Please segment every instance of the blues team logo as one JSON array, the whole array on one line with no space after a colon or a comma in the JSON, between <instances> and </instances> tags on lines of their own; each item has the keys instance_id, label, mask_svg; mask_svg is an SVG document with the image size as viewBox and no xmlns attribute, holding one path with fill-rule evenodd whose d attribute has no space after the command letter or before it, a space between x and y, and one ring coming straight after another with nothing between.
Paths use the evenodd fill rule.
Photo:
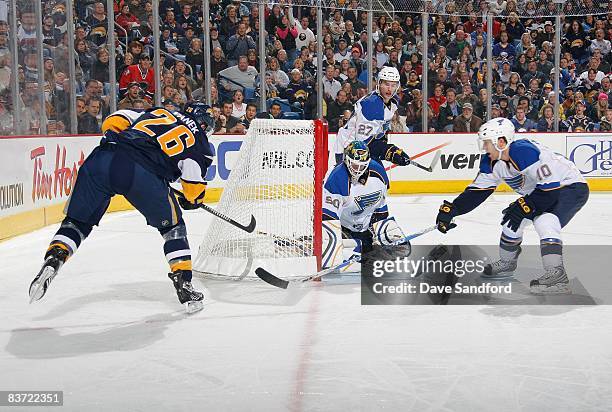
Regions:
<instances>
[{"instance_id":1,"label":"blues team logo","mask_svg":"<svg viewBox=\"0 0 612 412\"><path fill-rule=\"evenodd\" d=\"M377 204L381 200L382 196L382 191L375 191L377 192L362 195L354 197L354 201L360 210L352 214L356 215L361 214L367 208Z\"/></svg>"}]
</instances>

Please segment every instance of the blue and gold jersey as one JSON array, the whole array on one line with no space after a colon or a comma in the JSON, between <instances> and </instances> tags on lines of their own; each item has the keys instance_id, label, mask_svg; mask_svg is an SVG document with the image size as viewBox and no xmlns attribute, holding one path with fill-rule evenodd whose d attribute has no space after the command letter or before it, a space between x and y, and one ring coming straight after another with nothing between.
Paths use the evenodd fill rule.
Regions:
<instances>
[{"instance_id":1,"label":"blue and gold jersey","mask_svg":"<svg viewBox=\"0 0 612 412\"><path fill-rule=\"evenodd\" d=\"M182 113L175 111L169 111L163 108L152 108L142 112L130 110L120 110L107 117L103 123L102 128L104 135L100 145L111 144L116 145L126 150L132 159L140 164L148 170L171 182L180 178L182 183L192 183L201 186L204 182L206 171L214 156L206 135L192 118Z\"/></svg>"}]
</instances>

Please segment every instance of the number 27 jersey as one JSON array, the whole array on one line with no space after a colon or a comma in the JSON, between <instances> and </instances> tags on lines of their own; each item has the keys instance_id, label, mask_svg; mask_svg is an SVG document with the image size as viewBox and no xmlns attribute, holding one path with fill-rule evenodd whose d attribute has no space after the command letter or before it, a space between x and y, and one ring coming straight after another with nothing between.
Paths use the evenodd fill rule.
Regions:
<instances>
[{"instance_id":1,"label":"number 27 jersey","mask_svg":"<svg viewBox=\"0 0 612 412\"><path fill-rule=\"evenodd\" d=\"M104 136L100 144L114 144L125 149L131 158L153 173L170 181L175 181L180 177L186 180L194 182L203 182L208 166L212 163L213 153L206 135L193 119L177 111L169 111L163 108L152 108L142 112L138 112L130 110L120 110L107 117L103 123L102 128Z\"/></svg>"}]
</instances>

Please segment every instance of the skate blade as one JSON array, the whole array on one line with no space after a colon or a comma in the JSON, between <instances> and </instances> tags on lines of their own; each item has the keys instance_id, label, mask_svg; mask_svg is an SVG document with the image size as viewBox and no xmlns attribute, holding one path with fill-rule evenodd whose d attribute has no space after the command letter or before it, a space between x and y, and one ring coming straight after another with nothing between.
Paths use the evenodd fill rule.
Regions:
<instances>
[{"instance_id":1,"label":"skate blade","mask_svg":"<svg viewBox=\"0 0 612 412\"><path fill-rule=\"evenodd\" d=\"M29 292L30 300L30 304L41 299L46 293L45 286L46 280L52 279L56 271L50 266L45 266L41 271L38 280L33 283L30 287Z\"/></svg>"},{"instance_id":2,"label":"skate blade","mask_svg":"<svg viewBox=\"0 0 612 412\"><path fill-rule=\"evenodd\" d=\"M184 303L186 313L188 314L192 314L200 311L204 308L203 301L190 301Z\"/></svg>"},{"instance_id":3,"label":"skate blade","mask_svg":"<svg viewBox=\"0 0 612 412\"><path fill-rule=\"evenodd\" d=\"M503 272L495 275L491 275L481 274L480 277L484 279L495 280L503 280L507 279L514 278L514 272Z\"/></svg>"},{"instance_id":4,"label":"skate blade","mask_svg":"<svg viewBox=\"0 0 612 412\"><path fill-rule=\"evenodd\" d=\"M563 286L558 286L551 288L546 288L530 287L530 292L535 295L541 296L548 295L563 295L572 294L572 292L568 285Z\"/></svg>"}]
</instances>

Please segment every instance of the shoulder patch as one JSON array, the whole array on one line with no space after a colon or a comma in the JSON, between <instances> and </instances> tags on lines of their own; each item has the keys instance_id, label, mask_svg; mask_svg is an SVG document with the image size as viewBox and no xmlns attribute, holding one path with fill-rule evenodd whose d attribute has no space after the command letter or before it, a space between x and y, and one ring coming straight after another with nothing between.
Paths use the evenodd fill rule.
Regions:
<instances>
[{"instance_id":1,"label":"shoulder patch","mask_svg":"<svg viewBox=\"0 0 612 412\"><path fill-rule=\"evenodd\" d=\"M349 196L350 181L349 174L343 162L335 166L334 168L328 177L324 185L325 189L334 194L338 194L342 196Z\"/></svg>"},{"instance_id":2,"label":"shoulder patch","mask_svg":"<svg viewBox=\"0 0 612 412\"><path fill-rule=\"evenodd\" d=\"M511 163L520 171L524 170L539 160L540 152L539 148L527 139L520 139L522 140L515 141L510 144L509 153Z\"/></svg>"},{"instance_id":3,"label":"shoulder patch","mask_svg":"<svg viewBox=\"0 0 612 412\"><path fill-rule=\"evenodd\" d=\"M490 174L492 173L493 163L489 155L487 154L483 154L480 159L479 172L486 174Z\"/></svg>"},{"instance_id":4,"label":"shoulder patch","mask_svg":"<svg viewBox=\"0 0 612 412\"><path fill-rule=\"evenodd\" d=\"M361 112L364 117L369 121L376 120L384 120L384 109L385 105L380 96L375 93L372 93L362 98L358 103L359 103L361 107Z\"/></svg>"}]
</instances>

